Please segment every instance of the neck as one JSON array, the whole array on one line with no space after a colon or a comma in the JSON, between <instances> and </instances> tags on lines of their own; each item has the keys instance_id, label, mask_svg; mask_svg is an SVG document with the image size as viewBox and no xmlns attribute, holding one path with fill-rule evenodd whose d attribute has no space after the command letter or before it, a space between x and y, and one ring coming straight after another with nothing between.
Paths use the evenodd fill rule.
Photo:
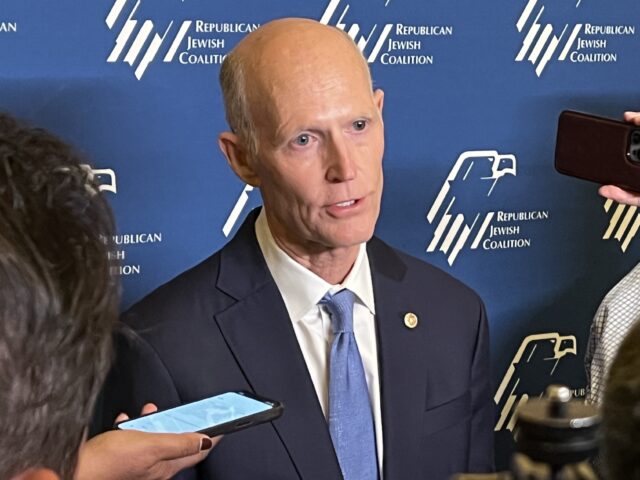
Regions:
<instances>
[{"instance_id":1,"label":"neck","mask_svg":"<svg viewBox=\"0 0 640 480\"><path fill-rule=\"evenodd\" d=\"M273 235L274 240L279 247L296 262L314 273L327 282L333 285L342 283L351 270L357 258L360 246L358 245L353 246L329 249L320 249L310 252L282 241L275 235Z\"/></svg>"}]
</instances>

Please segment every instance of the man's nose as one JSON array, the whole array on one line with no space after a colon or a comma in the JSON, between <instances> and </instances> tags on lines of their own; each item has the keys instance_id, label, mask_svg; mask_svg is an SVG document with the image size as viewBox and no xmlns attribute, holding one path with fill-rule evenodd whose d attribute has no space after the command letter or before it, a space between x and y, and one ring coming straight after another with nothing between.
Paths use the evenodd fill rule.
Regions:
<instances>
[{"instance_id":1,"label":"man's nose","mask_svg":"<svg viewBox=\"0 0 640 480\"><path fill-rule=\"evenodd\" d=\"M327 179L331 182L342 182L352 180L356 177L356 167L355 160L352 149L346 140L342 138L332 138L327 153Z\"/></svg>"}]
</instances>

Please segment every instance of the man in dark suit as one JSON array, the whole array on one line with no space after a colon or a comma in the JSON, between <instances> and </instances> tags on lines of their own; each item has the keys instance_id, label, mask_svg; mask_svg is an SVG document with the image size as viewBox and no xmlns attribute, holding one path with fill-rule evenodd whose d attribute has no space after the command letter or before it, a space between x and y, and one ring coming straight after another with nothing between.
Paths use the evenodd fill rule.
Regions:
<instances>
[{"instance_id":1,"label":"man in dark suit","mask_svg":"<svg viewBox=\"0 0 640 480\"><path fill-rule=\"evenodd\" d=\"M162 408L196 400L225 391L246 389L283 402L285 412L279 420L229 435L196 471L184 473L185 477L222 480L259 479L445 479L457 471L486 472L492 469L493 406L490 389L487 323L482 302L473 291L438 269L393 249L373 236L383 186L383 91L373 90L367 64L348 35L310 20L287 19L268 23L245 38L226 59L220 74L230 132L221 133L218 141L233 171L245 182L261 189L264 207L250 215L232 241L208 259L152 293L125 315L122 334L118 339L118 360L103 397L103 418L107 422L119 411L135 412L144 402L152 400ZM345 291L353 292L351 344L355 376L366 380L360 397L350 392L364 407L339 417L337 404L349 411L353 401L341 403L346 386L339 383L337 338L346 333L335 326L340 315L326 305ZM348 470L365 456L374 463L367 477L359 467Z\"/></svg>"}]
</instances>

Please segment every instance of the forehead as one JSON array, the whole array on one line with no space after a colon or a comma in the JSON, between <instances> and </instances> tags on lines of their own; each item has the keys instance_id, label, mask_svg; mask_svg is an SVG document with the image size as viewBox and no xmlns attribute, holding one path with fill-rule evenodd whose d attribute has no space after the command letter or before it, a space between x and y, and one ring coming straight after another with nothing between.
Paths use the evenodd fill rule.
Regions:
<instances>
[{"instance_id":1,"label":"forehead","mask_svg":"<svg viewBox=\"0 0 640 480\"><path fill-rule=\"evenodd\" d=\"M371 87L368 78L362 71L358 64L336 64L323 58L316 61L308 61L280 69L279 74L265 78L260 90L266 107L278 110L294 109L305 110L313 108L319 112L325 109L333 109L341 105L345 108L362 108L370 106L372 97Z\"/></svg>"},{"instance_id":2,"label":"forehead","mask_svg":"<svg viewBox=\"0 0 640 480\"><path fill-rule=\"evenodd\" d=\"M349 38L338 32L331 31L316 35L298 35L284 36L274 39L254 58L247 86L247 91L251 107L256 120L282 121L282 116L305 115L320 118L327 113L336 114L338 109L344 111L370 109L373 105L373 101L370 76L365 62Z\"/></svg>"}]
</instances>

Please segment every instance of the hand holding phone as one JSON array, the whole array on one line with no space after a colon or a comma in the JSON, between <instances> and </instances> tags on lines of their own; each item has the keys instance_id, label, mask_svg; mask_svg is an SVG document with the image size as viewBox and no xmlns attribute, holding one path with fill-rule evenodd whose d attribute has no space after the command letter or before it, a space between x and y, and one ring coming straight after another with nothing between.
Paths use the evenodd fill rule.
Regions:
<instances>
[{"instance_id":1,"label":"hand holding phone","mask_svg":"<svg viewBox=\"0 0 640 480\"><path fill-rule=\"evenodd\" d=\"M614 185L604 185L599 188L598 193L601 196L614 201L618 203L633 206L640 207L640 193L623 189Z\"/></svg>"},{"instance_id":2,"label":"hand holding phone","mask_svg":"<svg viewBox=\"0 0 640 480\"><path fill-rule=\"evenodd\" d=\"M159 433L175 433L196 432L214 436L231 433L255 425L274 420L282 414L283 408L281 403L247 392L238 391L225 393L187 404L117 423L116 428L126 430L135 430Z\"/></svg>"},{"instance_id":3,"label":"hand holding phone","mask_svg":"<svg viewBox=\"0 0 640 480\"><path fill-rule=\"evenodd\" d=\"M607 185L616 185L628 190L640 191L640 126L634 124L572 111L563 111L559 116L555 155L555 168L561 173ZM640 117L630 112L624 117L628 120L640 123Z\"/></svg>"},{"instance_id":4,"label":"hand holding phone","mask_svg":"<svg viewBox=\"0 0 640 480\"><path fill-rule=\"evenodd\" d=\"M193 466L206 458L221 437L211 439L207 436L195 433L174 434L158 433L148 433L130 430L113 430L97 435L81 445L78 462L73 480L168 480L182 470Z\"/></svg>"}]
</instances>

